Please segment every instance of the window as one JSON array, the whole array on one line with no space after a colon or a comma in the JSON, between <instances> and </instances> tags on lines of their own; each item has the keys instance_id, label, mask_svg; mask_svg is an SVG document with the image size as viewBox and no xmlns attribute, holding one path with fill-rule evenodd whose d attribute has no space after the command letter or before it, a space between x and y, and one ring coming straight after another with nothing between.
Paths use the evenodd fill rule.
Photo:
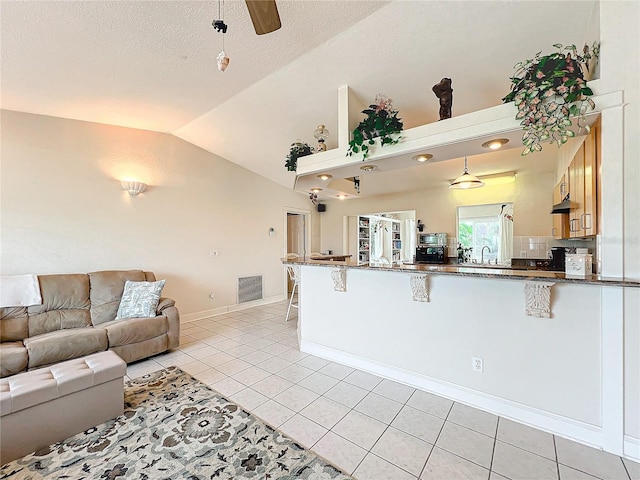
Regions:
<instances>
[{"instance_id":1,"label":"window","mask_svg":"<svg viewBox=\"0 0 640 480\"><path fill-rule=\"evenodd\" d=\"M513 230L512 223L512 203L496 204L458 207L458 241L464 249L472 248L470 258L478 262L482 257L483 247L489 247L485 249L483 260L501 263L511 259L512 253L512 234Z\"/></svg>"}]
</instances>

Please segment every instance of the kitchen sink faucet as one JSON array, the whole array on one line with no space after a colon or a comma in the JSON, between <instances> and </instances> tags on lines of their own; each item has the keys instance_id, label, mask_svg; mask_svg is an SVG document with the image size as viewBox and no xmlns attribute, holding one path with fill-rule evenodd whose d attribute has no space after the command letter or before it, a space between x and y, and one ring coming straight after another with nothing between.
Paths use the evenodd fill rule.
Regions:
<instances>
[{"instance_id":1,"label":"kitchen sink faucet","mask_svg":"<svg viewBox=\"0 0 640 480\"><path fill-rule=\"evenodd\" d=\"M484 254L485 248L487 249L489 253L491 252L490 247L486 245L482 247L481 254L481 264L484 264Z\"/></svg>"}]
</instances>

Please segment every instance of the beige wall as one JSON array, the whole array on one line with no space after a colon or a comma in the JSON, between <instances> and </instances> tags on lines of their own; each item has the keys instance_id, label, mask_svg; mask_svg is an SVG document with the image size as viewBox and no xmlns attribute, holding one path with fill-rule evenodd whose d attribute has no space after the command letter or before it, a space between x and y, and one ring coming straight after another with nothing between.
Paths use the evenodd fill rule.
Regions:
<instances>
[{"instance_id":1,"label":"beige wall","mask_svg":"<svg viewBox=\"0 0 640 480\"><path fill-rule=\"evenodd\" d=\"M2 111L1 182L1 229L2 253L0 263L2 274L85 272L104 269L148 269L167 280L165 294L176 299L182 315L235 305L237 277L262 274L265 297L284 295L284 270L279 260L286 247L284 206L312 210L307 198L170 135L152 132L8 111ZM129 176L149 184L148 191L132 197L121 189L119 180ZM277 229L275 238L268 235L269 227ZM219 257L209 257L210 250L219 250ZM211 292L215 293L215 300L208 299Z\"/></svg>"},{"instance_id":2,"label":"beige wall","mask_svg":"<svg viewBox=\"0 0 640 480\"><path fill-rule=\"evenodd\" d=\"M420 219L425 225L425 232L445 232L451 236L456 236L456 208L461 205L474 205L505 202L514 202L514 236L549 236L552 228L552 218L550 214L552 200L551 196L555 172L549 172L544 174L517 175L514 183L502 185L486 186L482 188L465 191L440 188L342 201L334 200L327 202L327 212L320 214L321 230L321 248L340 252L342 248L342 222L343 216L416 209L416 219Z\"/></svg>"}]
</instances>

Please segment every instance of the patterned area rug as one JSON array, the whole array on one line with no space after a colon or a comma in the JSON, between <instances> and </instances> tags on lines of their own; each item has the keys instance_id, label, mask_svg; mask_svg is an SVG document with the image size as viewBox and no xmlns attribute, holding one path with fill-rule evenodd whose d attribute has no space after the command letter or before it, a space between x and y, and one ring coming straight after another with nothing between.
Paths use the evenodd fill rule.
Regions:
<instances>
[{"instance_id":1,"label":"patterned area rug","mask_svg":"<svg viewBox=\"0 0 640 480\"><path fill-rule=\"evenodd\" d=\"M351 479L336 468L182 371L175 366L127 382L125 386L125 411L122 416L3 466L0 470L0 479L107 479L128 478L144 480L175 479L203 480L208 479L306 479L310 480Z\"/></svg>"}]
</instances>

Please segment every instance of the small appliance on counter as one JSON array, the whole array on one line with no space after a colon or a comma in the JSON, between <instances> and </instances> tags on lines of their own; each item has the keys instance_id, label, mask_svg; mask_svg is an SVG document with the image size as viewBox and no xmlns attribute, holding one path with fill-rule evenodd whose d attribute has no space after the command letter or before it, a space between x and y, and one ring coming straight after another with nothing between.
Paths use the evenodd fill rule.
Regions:
<instances>
[{"instance_id":1,"label":"small appliance on counter","mask_svg":"<svg viewBox=\"0 0 640 480\"><path fill-rule=\"evenodd\" d=\"M447 233L418 233L418 242L417 240L418 245L441 246L447 246Z\"/></svg>"},{"instance_id":2,"label":"small appliance on counter","mask_svg":"<svg viewBox=\"0 0 640 480\"><path fill-rule=\"evenodd\" d=\"M565 271L565 258L567 253L572 253L573 249L570 247L551 247L551 259L549 269L555 271Z\"/></svg>"},{"instance_id":3,"label":"small appliance on counter","mask_svg":"<svg viewBox=\"0 0 640 480\"><path fill-rule=\"evenodd\" d=\"M418 264L442 264L447 263L447 245L420 245L416 248L415 263Z\"/></svg>"},{"instance_id":4,"label":"small appliance on counter","mask_svg":"<svg viewBox=\"0 0 640 480\"><path fill-rule=\"evenodd\" d=\"M565 275L569 278L584 278L592 275L592 254L567 254L565 258Z\"/></svg>"}]
</instances>

